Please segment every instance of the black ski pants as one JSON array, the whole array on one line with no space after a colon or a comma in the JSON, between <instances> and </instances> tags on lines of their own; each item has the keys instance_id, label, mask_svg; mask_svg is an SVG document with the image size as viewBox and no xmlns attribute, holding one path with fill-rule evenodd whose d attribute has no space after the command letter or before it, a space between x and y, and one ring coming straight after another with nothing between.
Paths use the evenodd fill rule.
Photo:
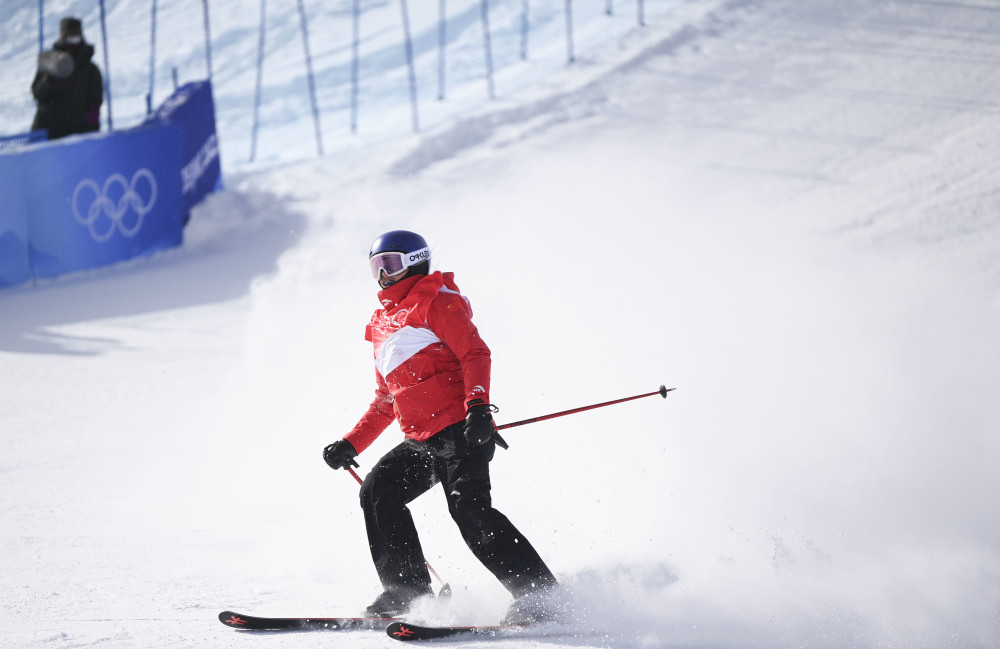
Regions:
<instances>
[{"instance_id":1,"label":"black ski pants","mask_svg":"<svg viewBox=\"0 0 1000 649\"><path fill-rule=\"evenodd\" d=\"M517 598L535 589L556 585L556 579L528 541L503 514L492 507L489 465L496 449L492 440L480 447L469 447L463 436L464 421L442 430L423 443L407 439L383 456L368 475L361 489L361 500L373 561L385 590L400 587L430 592L431 581L415 526L407 504L439 483L443 486L450 513L468 546L477 558Z\"/></svg>"}]
</instances>

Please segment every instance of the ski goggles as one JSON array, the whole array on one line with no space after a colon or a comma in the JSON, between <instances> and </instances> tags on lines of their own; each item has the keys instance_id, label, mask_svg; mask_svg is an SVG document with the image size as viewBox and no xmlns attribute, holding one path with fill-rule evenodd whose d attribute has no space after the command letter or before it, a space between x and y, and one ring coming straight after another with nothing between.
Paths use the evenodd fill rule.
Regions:
<instances>
[{"instance_id":1,"label":"ski goggles","mask_svg":"<svg viewBox=\"0 0 1000 649\"><path fill-rule=\"evenodd\" d=\"M391 277L402 273L409 267L419 264L430 259L430 249L426 247L410 253L392 252L380 253L371 257L369 261L374 279L379 279L381 271Z\"/></svg>"}]
</instances>

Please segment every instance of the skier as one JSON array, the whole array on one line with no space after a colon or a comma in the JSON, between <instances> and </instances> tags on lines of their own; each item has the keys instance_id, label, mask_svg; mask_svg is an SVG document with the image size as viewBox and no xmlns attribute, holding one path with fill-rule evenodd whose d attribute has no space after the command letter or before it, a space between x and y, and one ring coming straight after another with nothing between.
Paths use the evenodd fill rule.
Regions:
<instances>
[{"instance_id":1,"label":"skier","mask_svg":"<svg viewBox=\"0 0 1000 649\"><path fill-rule=\"evenodd\" d=\"M503 623L526 624L554 618L555 578L534 548L503 514L492 507L489 468L499 437L495 432L490 401L491 353L472 322L470 302L461 295L451 273L430 272L430 250L423 236L397 229L376 238L368 255L372 272L381 289L377 296L382 306L373 315L364 336L374 344L377 388L374 399L356 426L346 436L324 448L324 460L334 470L359 466L354 460L396 419L406 438L378 461L363 483L360 496L372 557L384 590L366 610L368 616L389 617L404 614L419 597L432 594L430 576L407 504L439 483L443 486L450 513L470 550L515 597Z\"/></svg>"}]
</instances>

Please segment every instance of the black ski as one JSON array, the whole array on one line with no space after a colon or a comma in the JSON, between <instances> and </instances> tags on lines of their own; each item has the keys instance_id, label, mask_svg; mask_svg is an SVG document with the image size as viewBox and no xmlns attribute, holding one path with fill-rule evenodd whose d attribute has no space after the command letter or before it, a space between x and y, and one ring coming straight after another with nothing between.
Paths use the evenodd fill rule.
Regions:
<instances>
[{"instance_id":1,"label":"black ski","mask_svg":"<svg viewBox=\"0 0 1000 649\"><path fill-rule=\"evenodd\" d=\"M425 626L399 621L394 621L386 627L386 632L389 637L402 641L413 641L430 640L462 635L491 636L504 635L508 633L520 631L531 627L519 625L456 626Z\"/></svg>"},{"instance_id":2,"label":"black ski","mask_svg":"<svg viewBox=\"0 0 1000 649\"><path fill-rule=\"evenodd\" d=\"M348 630L379 629L399 618L383 618L363 617L353 618L319 617L315 618L297 617L286 618L253 616L229 611L224 611L218 615L220 621L231 628L266 631L293 630Z\"/></svg>"}]
</instances>

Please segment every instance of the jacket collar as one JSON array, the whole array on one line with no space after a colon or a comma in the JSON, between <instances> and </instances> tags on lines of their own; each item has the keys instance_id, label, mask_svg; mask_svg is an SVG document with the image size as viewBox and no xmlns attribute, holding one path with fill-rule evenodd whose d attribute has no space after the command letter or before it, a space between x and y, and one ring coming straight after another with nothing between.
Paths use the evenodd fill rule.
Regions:
<instances>
[{"instance_id":1,"label":"jacket collar","mask_svg":"<svg viewBox=\"0 0 1000 649\"><path fill-rule=\"evenodd\" d=\"M378 292L378 299L383 309L388 310L395 308L399 303L403 301L414 287L422 280L427 277L423 275L416 275L406 278Z\"/></svg>"},{"instance_id":2,"label":"jacket collar","mask_svg":"<svg viewBox=\"0 0 1000 649\"><path fill-rule=\"evenodd\" d=\"M379 292L378 296L382 309L387 311L395 308L412 296L413 301L421 302L428 297L432 297L445 287L451 292L461 293L454 281L454 273L437 271L428 275L418 275L406 278Z\"/></svg>"}]
</instances>

